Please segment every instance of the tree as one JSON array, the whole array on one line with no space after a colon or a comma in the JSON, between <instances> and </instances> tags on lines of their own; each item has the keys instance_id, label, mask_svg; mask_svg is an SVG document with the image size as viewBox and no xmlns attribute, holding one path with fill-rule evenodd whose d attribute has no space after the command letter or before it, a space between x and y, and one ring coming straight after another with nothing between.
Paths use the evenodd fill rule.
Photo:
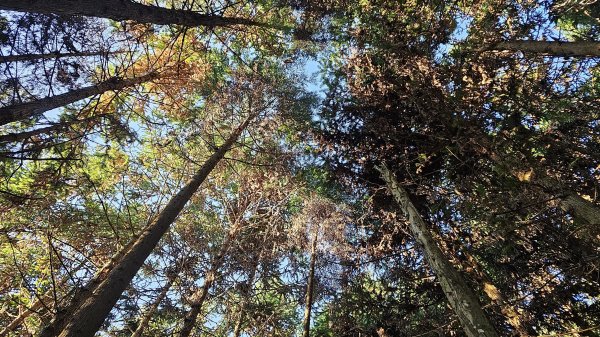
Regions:
<instances>
[{"instance_id":1,"label":"tree","mask_svg":"<svg viewBox=\"0 0 600 337\"><path fill-rule=\"evenodd\" d=\"M520 51L524 53L541 54L562 57L596 57L600 56L600 43L592 41L577 41L573 42L551 41L534 41L526 40L524 41L504 41L496 43L489 47L489 50L496 50L501 51L505 50L510 51Z\"/></svg>"},{"instance_id":2,"label":"tree","mask_svg":"<svg viewBox=\"0 0 600 337\"><path fill-rule=\"evenodd\" d=\"M488 320L479 303L477 297L468 286L461 276L448 261L435 242L426 225L415 207L412 203L405 189L401 187L386 166L382 166L377 169L381 172L383 179L409 221L411 230L417 242L422 246L429 264L434 271L442 286L450 304L453 308L458 316L463 328L468 336L499 336Z\"/></svg>"},{"instance_id":3,"label":"tree","mask_svg":"<svg viewBox=\"0 0 600 337\"><path fill-rule=\"evenodd\" d=\"M157 217L138 237L130 249L115 265L102 283L95 290L93 296L83 303L73 315L70 321L57 336L93 336L96 332L120 296L143 263L191 197L248 125L253 118L249 117L241 125L236 128L223 144L202 166L181 190L178 194L174 196Z\"/></svg>"},{"instance_id":4,"label":"tree","mask_svg":"<svg viewBox=\"0 0 600 337\"><path fill-rule=\"evenodd\" d=\"M169 291L172 285L175 280L175 276L171 275L168 279L166 284L162 288L159 294L151 305L147 309L139 323L137 328L131 336L132 337L142 337L145 330L150 320L154 314L160 304L164 299Z\"/></svg>"},{"instance_id":5,"label":"tree","mask_svg":"<svg viewBox=\"0 0 600 337\"><path fill-rule=\"evenodd\" d=\"M108 91L116 91L131 86L143 83L158 78L159 72L151 72L140 76L132 78L122 78L114 77L98 84L57 95L44 98L33 101L0 108L0 125L4 125L10 123L18 121L23 121L42 114L47 111L73 103L91 96L102 94Z\"/></svg>"},{"instance_id":6,"label":"tree","mask_svg":"<svg viewBox=\"0 0 600 337\"><path fill-rule=\"evenodd\" d=\"M107 18L117 21L130 20L136 21L142 23L151 23L160 25L175 24L191 27L202 26L210 27L240 25L259 26L269 26L266 24L260 23L246 18L226 17L216 15L204 14L189 10L169 9L161 7L142 4L127 0L113 0L107 1L101 4L93 1L79 1L75 3L70 1L58 0L49 1L28 0L26 1L4 1L0 6L1 9L50 14L56 14L70 16L80 15Z\"/></svg>"}]
</instances>

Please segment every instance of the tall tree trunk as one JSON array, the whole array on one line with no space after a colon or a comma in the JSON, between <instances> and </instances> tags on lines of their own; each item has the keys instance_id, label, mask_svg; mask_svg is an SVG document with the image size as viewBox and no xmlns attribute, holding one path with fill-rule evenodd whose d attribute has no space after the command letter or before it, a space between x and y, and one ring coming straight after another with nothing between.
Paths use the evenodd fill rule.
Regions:
<instances>
[{"instance_id":1,"label":"tall tree trunk","mask_svg":"<svg viewBox=\"0 0 600 337\"><path fill-rule=\"evenodd\" d=\"M241 25L270 27L269 25L253 21L249 19L202 14L198 12L187 10L171 9L137 3L129 0L79 0L75 1L71 0L1 0L0 9L72 16L79 15L106 18L118 21L130 20L142 23L149 23L161 25L176 24L190 27L203 26L209 27Z\"/></svg>"},{"instance_id":2,"label":"tall tree trunk","mask_svg":"<svg viewBox=\"0 0 600 337\"><path fill-rule=\"evenodd\" d=\"M97 95L109 91L114 91L149 81L158 77L158 72L152 72L141 76L127 79L115 77L98 84L71 91L61 94L44 98L29 102L17 104L0 108L0 125L4 125L13 122L29 119L42 114L47 111L73 103L91 96Z\"/></svg>"},{"instance_id":3,"label":"tall tree trunk","mask_svg":"<svg viewBox=\"0 0 600 337\"><path fill-rule=\"evenodd\" d=\"M139 323L137 328L131 336L132 337L142 337L144 331L155 312L162 301L163 301L175 280L177 278L173 275L169 277L167 283L163 287L158 297L154 301L143 316Z\"/></svg>"},{"instance_id":4,"label":"tall tree trunk","mask_svg":"<svg viewBox=\"0 0 600 337\"><path fill-rule=\"evenodd\" d=\"M313 302L314 290L314 279L316 260L316 251L318 235L318 230L316 229L312 239L311 246L310 260L309 269L309 273L307 282L307 286L305 298L305 307L303 321L303 337L309 337L310 333L310 326L312 306Z\"/></svg>"},{"instance_id":5,"label":"tall tree trunk","mask_svg":"<svg viewBox=\"0 0 600 337\"><path fill-rule=\"evenodd\" d=\"M109 261L104 264L101 269L97 271L92 279L82 288L76 289L75 293L66 306L57 306L57 310L51 322L47 326L43 328L38 337L52 337L57 335L64 327L67 323L68 317L72 315L82 303L92 296L97 286L103 281L104 281L110 271L114 266L125 254L131 247L134 241L132 240L111 257Z\"/></svg>"},{"instance_id":6,"label":"tall tree trunk","mask_svg":"<svg viewBox=\"0 0 600 337\"><path fill-rule=\"evenodd\" d=\"M190 310L185 316L182 328L179 335L181 337L186 337L190 336L198 317L201 312L204 303L208 296L210 290L215 281L218 270L222 264L223 259L228 250L232 242L235 238L240 227L241 221L236 221L232 228L228 232L217 254L212 261L208 271L206 272L203 286L192 296L191 301Z\"/></svg>"},{"instance_id":7,"label":"tall tree trunk","mask_svg":"<svg viewBox=\"0 0 600 337\"><path fill-rule=\"evenodd\" d=\"M0 56L0 62L4 63L15 62L32 61L44 59L52 59L70 57L79 57L98 56L102 56L112 54L115 52L99 51L95 51L93 52L81 52L61 53L57 52L37 54L30 54L12 55Z\"/></svg>"},{"instance_id":8,"label":"tall tree trunk","mask_svg":"<svg viewBox=\"0 0 600 337\"><path fill-rule=\"evenodd\" d=\"M69 322L59 336L64 337L93 337L118 300L146 259L152 252L164 234L170 227L192 196L238 138L253 118L248 117L240 126L236 128L225 142L202 166L178 193L174 195L157 217L144 231L137 239L131 248L111 270L104 281L95 289L93 296L87 299L71 317Z\"/></svg>"},{"instance_id":9,"label":"tall tree trunk","mask_svg":"<svg viewBox=\"0 0 600 337\"><path fill-rule=\"evenodd\" d=\"M434 271L451 306L458 317L467 336L472 337L498 337L497 333L485 315L475 294L468 286L460 274L450 263L436 243L427 226L415 207L412 203L406 190L398 183L393 175L385 165L381 165L378 169L392 194L400 206L409 222L411 231L415 239L422 248L425 256L430 266Z\"/></svg>"},{"instance_id":10,"label":"tall tree trunk","mask_svg":"<svg viewBox=\"0 0 600 337\"><path fill-rule=\"evenodd\" d=\"M542 54L563 57L596 57L600 56L600 42L590 41L563 42L559 41L542 41L522 40L520 41L505 41L496 43L487 48L488 50L511 51L520 51L524 53Z\"/></svg>"},{"instance_id":11,"label":"tall tree trunk","mask_svg":"<svg viewBox=\"0 0 600 337\"><path fill-rule=\"evenodd\" d=\"M600 207L596 205L592 202L583 198L577 192L563 188L562 190L554 191L559 195L560 199L561 208L566 211L574 214L576 218L582 220L591 226L591 232L597 235L599 231L600 221ZM545 176L540 183L543 186L549 191L551 191L562 185L555 180Z\"/></svg>"}]
</instances>

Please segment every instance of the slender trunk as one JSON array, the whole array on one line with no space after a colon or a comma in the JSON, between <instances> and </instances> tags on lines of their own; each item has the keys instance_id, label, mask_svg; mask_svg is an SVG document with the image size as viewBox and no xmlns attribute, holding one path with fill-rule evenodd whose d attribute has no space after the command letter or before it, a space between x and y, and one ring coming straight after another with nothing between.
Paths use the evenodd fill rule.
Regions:
<instances>
[{"instance_id":1,"label":"slender trunk","mask_svg":"<svg viewBox=\"0 0 600 337\"><path fill-rule=\"evenodd\" d=\"M524 53L542 54L561 57L596 57L600 56L600 42L590 41L563 42L559 41L541 41L524 40L520 41L505 41L497 43L486 49L493 50L520 51Z\"/></svg>"},{"instance_id":2,"label":"slender trunk","mask_svg":"<svg viewBox=\"0 0 600 337\"><path fill-rule=\"evenodd\" d=\"M170 227L185 205L241 134L251 120L250 116L237 128L233 132L225 142L203 165L186 184L168 203L158 216L137 239L131 248L111 270L104 281L95 289L93 296L86 300L81 306L71 317L67 325L59 336L64 337L93 337L118 300L146 259L152 252L164 234Z\"/></svg>"},{"instance_id":3,"label":"slender trunk","mask_svg":"<svg viewBox=\"0 0 600 337\"><path fill-rule=\"evenodd\" d=\"M264 243L263 244L258 255L253 262L252 268L244 289L242 289L242 302L240 306L240 311L234 329L234 337L240 337L242 329L245 313L245 309L249 301L249 297L252 292L253 286L258 268L258 267L262 258Z\"/></svg>"},{"instance_id":4,"label":"slender trunk","mask_svg":"<svg viewBox=\"0 0 600 337\"><path fill-rule=\"evenodd\" d=\"M163 287L159 295L148 309L140 321L138 327L135 331L130 337L142 337L143 333L149 322L152 317L160 304L163 301L175 280L175 276L170 276L167 282Z\"/></svg>"},{"instance_id":5,"label":"slender trunk","mask_svg":"<svg viewBox=\"0 0 600 337\"><path fill-rule=\"evenodd\" d=\"M129 243L112 256L110 260L103 265L101 269L97 271L92 279L82 288L76 290L73 296L65 307L59 307L52 320L47 326L43 328L38 337L52 337L57 335L64 327L68 323L67 319L73 314L82 303L92 296L96 288L106 277L118 260L120 260L131 247L134 241L130 241Z\"/></svg>"},{"instance_id":6,"label":"slender trunk","mask_svg":"<svg viewBox=\"0 0 600 337\"><path fill-rule=\"evenodd\" d=\"M206 274L203 286L192 296L191 303L191 309L185 316L182 328L179 335L181 337L186 337L190 336L198 317L201 312L204 303L208 296L210 289L214 283L218 270L222 263L222 261L237 233L240 227L241 221L236 221L236 222L227 234L217 254L213 259L209 268Z\"/></svg>"},{"instance_id":7,"label":"slender trunk","mask_svg":"<svg viewBox=\"0 0 600 337\"><path fill-rule=\"evenodd\" d=\"M61 53L57 52L37 54L8 55L4 56L0 56L0 62L3 63L15 62L32 61L44 59L52 59L70 57L79 57L98 56L102 56L112 54L114 52L98 51L92 52L79 52Z\"/></svg>"},{"instance_id":8,"label":"slender trunk","mask_svg":"<svg viewBox=\"0 0 600 337\"><path fill-rule=\"evenodd\" d=\"M318 234L318 230L315 230L312 241L311 246L310 260L307 287L305 298L305 308L303 320L303 337L309 337L310 331L310 325L312 306L313 302L314 288L314 279L316 260L316 251Z\"/></svg>"},{"instance_id":9,"label":"slender trunk","mask_svg":"<svg viewBox=\"0 0 600 337\"><path fill-rule=\"evenodd\" d=\"M47 111L67 105L92 96L101 94L107 91L114 91L123 89L123 88L139 84L152 80L158 77L158 72L152 72L142 76L131 78L112 78L98 84L71 91L61 94L44 98L29 102L17 104L0 108L0 125L4 125L13 122L29 119L42 114Z\"/></svg>"},{"instance_id":10,"label":"slender trunk","mask_svg":"<svg viewBox=\"0 0 600 337\"><path fill-rule=\"evenodd\" d=\"M186 315L184 319L182 328L179 335L180 337L184 337L190 336L193 329L196 323L197 319L201 312L204 303L215 279L215 273L210 269L205 276L205 280L203 285L192 297L190 308L190 311Z\"/></svg>"},{"instance_id":11,"label":"slender trunk","mask_svg":"<svg viewBox=\"0 0 600 337\"><path fill-rule=\"evenodd\" d=\"M425 256L430 266L434 271L451 306L458 317L467 336L472 337L498 337L497 333L485 315L475 294L468 286L458 271L452 266L436 243L427 226L412 203L406 190L398 183L393 175L383 164L378 168L384 181L403 211L410 224L410 229L415 239L422 248Z\"/></svg>"},{"instance_id":12,"label":"slender trunk","mask_svg":"<svg viewBox=\"0 0 600 337\"><path fill-rule=\"evenodd\" d=\"M269 25L253 21L249 19L202 14L198 12L187 10L171 9L138 3L128 0L79 0L75 1L71 0L3 0L0 4L0 9L63 15L68 16L75 16L79 15L106 18L118 21L130 20L142 23L150 23L160 25L174 24L191 27L201 26L212 27L237 25L260 26L269 27Z\"/></svg>"},{"instance_id":13,"label":"slender trunk","mask_svg":"<svg viewBox=\"0 0 600 337\"><path fill-rule=\"evenodd\" d=\"M70 126L74 124L83 123L88 122L101 117L106 116L106 113L97 115L79 120L75 120L67 121L59 123L46 127L23 132L17 133L11 133L3 135L0 135L0 143L18 142L26 140L32 137L57 131L61 131L66 129Z\"/></svg>"}]
</instances>

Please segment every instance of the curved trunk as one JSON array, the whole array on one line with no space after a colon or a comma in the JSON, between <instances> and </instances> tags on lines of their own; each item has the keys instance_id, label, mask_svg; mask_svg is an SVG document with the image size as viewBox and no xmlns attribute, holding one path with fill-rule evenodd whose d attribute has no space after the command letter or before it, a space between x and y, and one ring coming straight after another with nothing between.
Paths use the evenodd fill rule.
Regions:
<instances>
[{"instance_id":1,"label":"curved trunk","mask_svg":"<svg viewBox=\"0 0 600 337\"><path fill-rule=\"evenodd\" d=\"M241 25L270 27L267 25L249 19L202 14L198 12L188 10L170 9L156 6L146 5L127 0L79 0L75 1L69 0L3 0L0 4L0 9L70 16L75 16L79 15L106 18L118 21L130 20L142 23L149 23L161 25L176 24L190 27L203 26L209 27Z\"/></svg>"},{"instance_id":2,"label":"curved trunk","mask_svg":"<svg viewBox=\"0 0 600 337\"><path fill-rule=\"evenodd\" d=\"M307 287L305 299L305 307L303 321L303 337L309 337L310 333L310 325L312 306L313 302L314 288L314 279L316 260L316 250L318 234L318 230L316 230L313 237L311 245L310 261L309 270L309 274L307 282Z\"/></svg>"},{"instance_id":3,"label":"curved trunk","mask_svg":"<svg viewBox=\"0 0 600 337\"><path fill-rule=\"evenodd\" d=\"M168 278L167 283L163 287L159 295L148 309L140 321L137 328L131 336L132 337L142 337L143 333L149 322L152 317L160 304L163 301L175 280L174 276Z\"/></svg>"},{"instance_id":4,"label":"curved trunk","mask_svg":"<svg viewBox=\"0 0 600 337\"><path fill-rule=\"evenodd\" d=\"M44 98L29 102L17 104L0 108L0 125L4 125L13 122L25 120L42 114L47 111L67 105L92 96L101 94L108 91L114 91L123 89L123 88L139 84L152 80L158 77L158 73L152 72L145 75L133 78L124 79L115 77L98 84L71 91L61 94Z\"/></svg>"},{"instance_id":5,"label":"curved trunk","mask_svg":"<svg viewBox=\"0 0 600 337\"><path fill-rule=\"evenodd\" d=\"M543 41L524 40L520 41L505 41L497 43L489 47L488 50L493 50L520 51L524 53L544 54L547 55L563 57L596 57L600 56L600 42L590 41L560 42L562 41Z\"/></svg>"},{"instance_id":6,"label":"curved trunk","mask_svg":"<svg viewBox=\"0 0 600 337\"><path fill-rule=\"evenodd\" d=\"M164 234L170 227L185 205L233 144L251 121L250 116L233 132L225 142L202 166L178 193L170 199L168 203L155 219L136 240L129 251L118 261L108 274L105 280L96 287L92 296L87 299L70 318L69 322L58 336L65 337L92 337L100 327L109 313L146 259L152 252Z\"/></svg>"},{"instance_id":7,"label":"curved trunk","mask_svg":"<svg viewBox=\"0 0 600 337\"><path fill-rule=\"evenodd\" d=\"M425 256L430 266L433 270L451 306L458 317L467 336L472 337L497 337L498 335L483 311L475 293L470 289L460 274L450 263L436 243L427 226L415 207L412 203L406 190L398 183L393 175L385 166L376 167L380 172L383 179L409 222L410 229L415 239L422 248Z\"/></svg>"},{"instance_id":8,"label":"curved trunk","mask_svg":"<svg viewBox=\"0 0 600 337\"><path fill-rule=\"evenodd\" d=\"M493 152L488 151L491 159L498 165L504 168L520 181L528 183L536 184L546 193L556 195L562 209L568 212L572 212L574 216L591 226L589 232L592 237L598 234L600 222L600 207L592 202L583 198L577 193L567 188L558 180L547 175L543 172L537 171L524 178L521 172L515 170L502 159L502 157Z\"/></svg>"}]
</instances>

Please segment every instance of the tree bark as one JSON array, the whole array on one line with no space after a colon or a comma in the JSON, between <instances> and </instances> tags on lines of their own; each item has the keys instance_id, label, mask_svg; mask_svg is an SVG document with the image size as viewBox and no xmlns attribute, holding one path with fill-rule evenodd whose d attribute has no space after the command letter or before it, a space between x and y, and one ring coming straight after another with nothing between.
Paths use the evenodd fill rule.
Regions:
<instances>
[{"instance_id":1,"label":"tree bark","mask_svg":"<svg viewBox=\"0 0 600 337\"><path fill-rule=\"evenodd\" d=\"M127 79L115 77L98 84L71 91L61 94L44 98L29 102L17 104L0 108L0 125L4 125L13 122L25 120L42 114L47 111L64 106L68 104L73 103L91 96L97 95L109 91L114 91L123 89L123 88L139 84L152 80L158 77L158 72L152 72L145 75Z\"/></svg>"},{"instance_id":2,"label":"tree bark","mask_svg":"<svg viewBox=\"0 0 600 337\"><path fill-rule=\"evenodd\" d=\"M170 9L156 6L146 5L127 0L79 0L75 1L71 0L3 0L0 4L0 9L70 16L78 15L105 18L117 21L131 20L142 23L150 23L160 25L174 24L191 27L202 26L210 27L240 25L269 27L268 24L260 23L249 19L202 14L198 12L188 10Z\"/></svg>"},{"instance_id":3,"label":"tree bark","mask_svg":"<svg viewBox=\"0 0 600 337\"><path fill-rule=\"evenodd\" d=\"M147 310L140 321L137 328L131 336L132 337L142 337L144 331L155 312L162 301L163 301L175 280L176 276L169 276L167 283L163 287L159 295L152 304Z\"/></svg>"},{"instance_id":4,"label":"tree bark","mask_svg":"<svg viewBox=\"0 0 600 337\"><path fill-rule=\"evenodd\" d=\"M524 40L520 41L505 41L494 44L488 48L488 50L509 51L520 51L524 53L543 54L552 56L567 57L596 57L600 56L600 42L590 41L563 42L559 41L543 41Z\"/></svg>"},{"instance_id":5,"label":"tree bark","mask_svg":"<svg viewBox=\"0 0 600 337\"><path fill-rule=\"evenodd\" d=\"M309 269L309 273L307 283L307 288L305 298L305 307L303 321L303 337L309 337L310 333L310 326L312 306L313 302L314 290L314 279L316 260L316 251L318 235L318 230L315 230L311 244L311 248Z\"/></svg>"},{"instance_id":6,"label":"tree bark","mask_svg":"<svg viewBox=\"0 0 600 337\"><path fill-rule=\"evenodd\" d=\"M561 202L561 208L566 211L571 212L577 217L582 220L586 222L593 227L592 231L597 234L600 223L600 208L593 203L585 199L578 194L572 191L568 190L562 193Z\"/></svg>"},{"instance_id":7,"label":"tree bark","mask_svg":"<svg viewBox=\"0 0 600 337\"><path fill-rule=\"evenodd\" d=\"M203 286L192 296L191 303L191 309L185 316L182 328L179 335L181 337L186 337L190 336L198 317L201 312L203 305L216 278L217 273L222 263L224 257L228 250L232 242L235 238L240 227L241 221L237 221L228 232L217 254L212 261L209 269L206 274Z\"/></svg>"},{"instance_id":8,"label":"tree bark","mask_svg":"<svg viewBox=\"0 0 600 337\"><path fill-rule=\"evenodd\" d=\"M87 299L70 318L70 320L59 336L64 337L93 337L118 300L146 259L152 252L164 234L170 227L192 196L238 138L253 118L248 117L240 126L236 128L225 142L202 166L178 193L174 195L157 217L144 231L137 239L131 248L111 270L104 281L95 289L93 296Z\"/></svg>"},{"instance_id":9,"label":"tree bark","mask_svg":"<svg viewBox=\"0 0 600 337\"><path fill-rule=\"evenodd\" d=\"M384 164L377 168L390 191L401 208L409 222L411 232L418 244L422 247L425 256L430 266L434 271L451 306L457 315L467 336L472 337L498 337L497 333L485 315L475 294L468 286L460 274L450 263L436 243L427 226L410 199L407 191L398 183L393 175Z\"/></svg>"},{"instance_id":10,"label":"tree bark","mask_svg":"<svg viewBox=\"0 0 600 337\"><path fill-rule=\"evenodd\" d=\"M11 133L3 135L0 135L0 143L20 142L28 139L32 137L53 132L58 132L62 131L66 129L70 126L74 124L89 122L102 117L107 116L107 114L100 114L90 117L78 120L72 120L68 121L60 122L56 124L46 127L18 133Z\"/></svg>"},{"instance_id":11,"label":"tree bark","mask_svg":"<svg viewBox=\"0 0 600 337\"><path fill-rule=\"evenodd\" d=\"M82 303L92 296L93 292L100 283L104 281L110 270L113 268L117 261L121 259L127 251L131 248L133 241L131 241L125 246L112 256L110 260L103 265L101 269L97 271L93 278L82 288L77 289L66 307L59 307L52 320L47 326L43 328L38 337L52 337L57 335L63 329L67 322L68 317L72 315Z\"/></svg>"},{"instance_id":12,"label":"tree bark","mask_svg":"<svg viewBox=\"0 0 600 337\"><path fill-rule=\"evenodd\" d=\"M51 53L35 54L9 55L4 56L0 56L0 62L4 63L15 62L32 61L44 59L52 59L70 57L79 57L98 56L102 56L112 54L115 52L96 51L94 52L79 52L63 53L55 52Z\"/></svg>"}]
</instances>

